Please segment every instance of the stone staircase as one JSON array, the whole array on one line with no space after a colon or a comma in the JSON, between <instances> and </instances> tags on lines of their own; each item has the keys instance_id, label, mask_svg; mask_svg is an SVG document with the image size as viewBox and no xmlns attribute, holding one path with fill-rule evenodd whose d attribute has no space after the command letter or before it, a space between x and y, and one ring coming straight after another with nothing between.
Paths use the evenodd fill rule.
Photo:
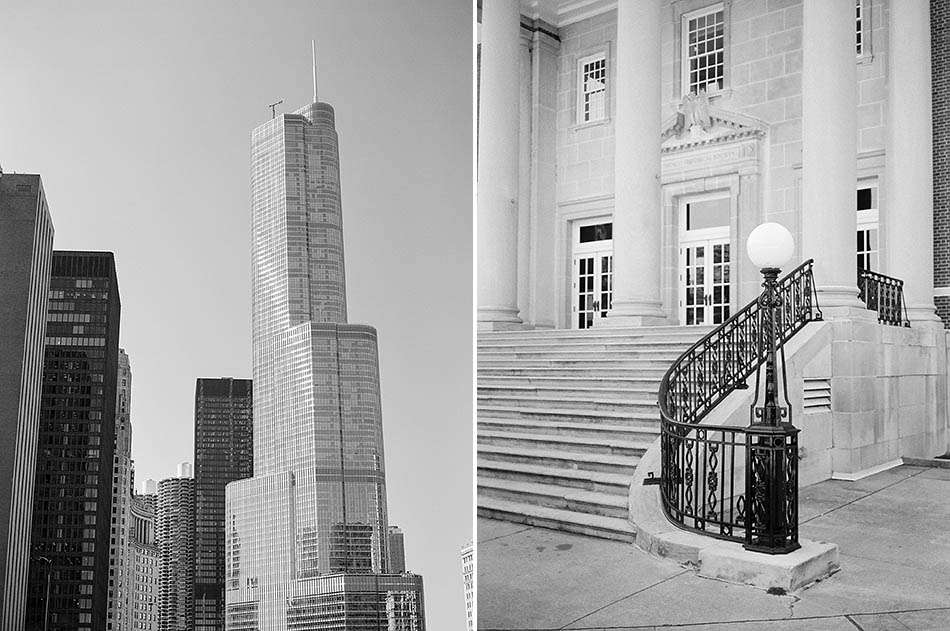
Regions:
<instances>
[{"instance_id":1,"label":"stone staircase","mask_svg":"<svg viewBox=\"0 0 950 631\"><path fill-rule=\"evenodd\" d=\"M478 333L477 400L477 459L478 515L631 542L636 532L626 519L629 483L641 455L660 434L656 398L661 377L678 356L712 327L648 327L623 329L559 330L488 332Z\"/></svg>"}]
</instances>

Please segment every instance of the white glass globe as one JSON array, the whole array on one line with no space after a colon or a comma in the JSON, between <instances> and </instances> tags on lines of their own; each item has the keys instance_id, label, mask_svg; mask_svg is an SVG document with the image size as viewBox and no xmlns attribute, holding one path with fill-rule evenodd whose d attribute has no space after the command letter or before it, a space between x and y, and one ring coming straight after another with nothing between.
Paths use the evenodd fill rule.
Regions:
<instances>
[{"instance_id":1,"label":"white glass globe","mask_svg":"<svg viewBox=\"0 0 950 631\"><path fill-rule=\"evenodd\" d=\"M768 268L782 268L790 260L794 253L794 240L790 231L779 223L769 222L757 226L750 234L747 241L747 249L748 255L754 265L761 269Z\"/></svg>"}]
</instances>

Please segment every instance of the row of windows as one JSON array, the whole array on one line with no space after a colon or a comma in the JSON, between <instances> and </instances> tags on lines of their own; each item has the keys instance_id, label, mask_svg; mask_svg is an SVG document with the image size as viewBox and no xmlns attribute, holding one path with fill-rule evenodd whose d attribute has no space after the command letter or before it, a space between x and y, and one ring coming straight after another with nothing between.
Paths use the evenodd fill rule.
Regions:
<instances>
[{"instance_id":1,"label":"row of windows","mask_svg":"<svg viewBox=\"0 0 950 631\"><path fill-rule=\"evenodd\" d=\"M728 24L723 3L720 3L682 15L681 26L681 84L683 95L703 91L712 94L725 88L726 66L725 62ZM607 93L607 52L600 52L577 59L577 92L576 122L580 124L605 120L608 116ZM855 37L856 55L860 57L869 53L868 28L866 0L855 0Z\"/></svg>"}]
</instances>

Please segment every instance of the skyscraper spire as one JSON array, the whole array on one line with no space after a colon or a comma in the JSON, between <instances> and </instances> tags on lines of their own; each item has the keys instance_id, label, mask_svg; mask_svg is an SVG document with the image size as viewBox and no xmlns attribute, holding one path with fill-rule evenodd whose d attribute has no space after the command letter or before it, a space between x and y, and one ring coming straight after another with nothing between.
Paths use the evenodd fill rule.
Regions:
<instances>
[{"instance_id":1,"label":"skyscraper spire","mask_svg":"<svg viewBox=\"0 0 950 631\"><path fill-rule=\"evenodd\" d=\"M316 63L315 50L315 42L312 38L311 42L312 46L312 65L313 87L313 103L318 103L317 86Z\"/></svg>"}]
</instances>

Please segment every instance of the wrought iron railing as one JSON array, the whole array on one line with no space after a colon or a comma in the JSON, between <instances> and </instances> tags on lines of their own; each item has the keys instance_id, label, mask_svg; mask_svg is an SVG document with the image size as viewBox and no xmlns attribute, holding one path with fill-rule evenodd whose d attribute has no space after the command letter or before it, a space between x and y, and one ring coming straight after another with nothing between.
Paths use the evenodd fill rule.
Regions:
<instances>
[{"instance_id":1,"label":"wrought iron railing","mask_svg":"<svg viewBox=\"0 0 950 631\"><path fill-rule=\"evenodd\" d=\"M763 444L762 432L744 427L698 425L703 418L734 390L747 387L747 380L765 360L767 346L758 340L769 323L758 298L741 309L721 325L690 347L674 362L661 381L658 400L661 425L661 500L666 517L677 526L723 539L750 543L756 528L755 511L748 510L746 468L750 448L760 451ZM812 273L813 260L809 260L777 281L775 323L777 345L782 345L809 322L822 319ZM754 470L750 480L755 481Z\"/></svg>"},{"instance_id":2,"label":"wrought iron railing","mask_svg":"<svg viewBox=\"0 0 950 631\"><path fill-rule=\"evenodd\" d=\"M859 270L857 283L859 291L859 297L870 310L877 312L879 323L898 326L910 327L903 295L903 281L899 279L868 270Z\"/></svg>"}]
</instances>

